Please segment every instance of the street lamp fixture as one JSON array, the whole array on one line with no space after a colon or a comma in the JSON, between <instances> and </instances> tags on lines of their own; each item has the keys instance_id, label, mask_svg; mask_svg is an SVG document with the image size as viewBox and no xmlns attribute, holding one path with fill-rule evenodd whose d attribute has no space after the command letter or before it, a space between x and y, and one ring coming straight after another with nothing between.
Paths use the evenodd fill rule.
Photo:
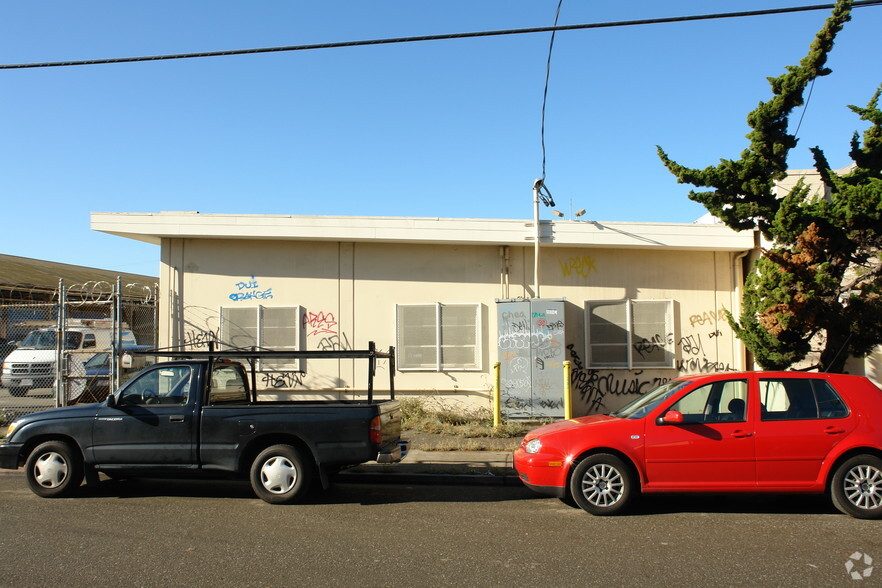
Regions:
<instances>
[{"instance_id":1,"label":"street lamp fixture","mask_svg":"<svg viewBox=\"0 0 882 588\"><path fill-rule=\"evenodd\" d=\"M577 211L573 212L572 207L572 200L570 203L570 219L572 220L576 218L580 217L586 214L586 209L581 209ZM562 212L556 209L551 211L554 215L560 218L565 218L566 215Z\"/></svg>"}]
</instances>

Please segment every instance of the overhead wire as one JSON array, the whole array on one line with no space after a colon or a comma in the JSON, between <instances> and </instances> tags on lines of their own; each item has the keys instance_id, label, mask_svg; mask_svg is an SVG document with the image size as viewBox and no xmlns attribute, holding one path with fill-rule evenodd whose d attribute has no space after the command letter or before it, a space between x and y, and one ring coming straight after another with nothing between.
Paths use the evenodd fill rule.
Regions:
<instances>
[{"instance_id":1,"label":"overhead wire","mask_svg":"<svg viewBox=\"0 0 882 588\"><path fill-rule=\"evenodd\" d=\"M556 31L552 29L549 46L546 68L545 82L543 94L543 99L541 111L541 134L542 168L541 178L543 185L546 177L546 156L545 133L545 118L551 66L551 61ZM554 27L557 27L563 0L559 0L554 20Z\"/></svg>"},{"instance_id":2,"label":"overhead wire","mask_svg":"<svg viewBox=\"0 0 882 588\"><path fill-rule=\"evenodd\" d=\"M271 53L393 44L511 35L632 26L672 23L781 14L832 9L834 4L813 5L724 13L619 21L498 30L391 38L270 47L143 56L30 63L0 64L0 69L25 69L142 62ZM882 0L854 0L852 8L882 5Z\"/></svg>"}]
</instances>

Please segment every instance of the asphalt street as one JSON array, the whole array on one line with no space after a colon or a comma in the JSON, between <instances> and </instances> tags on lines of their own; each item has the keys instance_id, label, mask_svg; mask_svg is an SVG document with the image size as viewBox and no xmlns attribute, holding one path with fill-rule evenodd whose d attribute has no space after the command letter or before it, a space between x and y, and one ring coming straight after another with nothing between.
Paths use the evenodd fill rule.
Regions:
<instances>
[{"instance_id":1,"label":"asphalt street","mask_svg":"<svg viewBox=\"0 0 882 588\"><path fill-rule=\"evenodd\" d=\"M867 586L882 584L882 570L867 564L866 556L882 564L882 537L879 522L858 520L836 513L823 497L667 497L644 499L632 516L595 518L552 498L542 498L519 486L451 486L341 483L299 505L273 506L254 498L245 482L147 481L105 482L68 499L44 500L28 491L21 473L0 475L0 586L280 586L303 585L442 586L607 586L727 585ZM850 572L862 575L858 582Z\"/></svg>"}]
</instances>

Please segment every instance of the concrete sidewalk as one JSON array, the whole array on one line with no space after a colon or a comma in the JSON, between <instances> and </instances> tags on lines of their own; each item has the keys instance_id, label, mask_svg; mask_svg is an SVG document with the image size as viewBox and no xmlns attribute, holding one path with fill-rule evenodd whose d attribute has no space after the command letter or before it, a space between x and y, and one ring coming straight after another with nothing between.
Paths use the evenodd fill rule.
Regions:
<instances>
[{"instance_id":1,"label":"concrete sidewalk","mask_svg":"<svg viewBox=\"0 0 882 588\"><path fill-rule=\"evenodd\" d=\"M512 453L496 451L433 451L411 450L402 462L395 464L366 463L337 474L336 479L341 482L401 483L414 484L424 483L441 484L506 485L520 484L512 463ZM23 468L16 470L8 470L0 469L0 475L9 474L23 474Z\"/></svg>"}]
</instances>

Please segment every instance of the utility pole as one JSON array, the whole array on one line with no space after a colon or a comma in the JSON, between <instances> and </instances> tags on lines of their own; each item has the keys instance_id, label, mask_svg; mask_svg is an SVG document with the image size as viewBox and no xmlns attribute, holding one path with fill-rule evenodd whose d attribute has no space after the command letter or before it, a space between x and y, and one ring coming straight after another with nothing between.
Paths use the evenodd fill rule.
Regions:
<instances>
[{"instance_id":1,"label":"utility pole","mask_svg":"<svg viewBox=\"0 0 882 588\"><path fill-rule=\"evenodd\" d=\"M534 295L535 298L540 298L540 232L539 205L540 199L547 206L552 207L555 205L550 193L544 185L543 179L536 179L533 186L534 229L534 282L535 286ZM541 192L544 188L545 192Z\"/></svg>"}]
</instances>

